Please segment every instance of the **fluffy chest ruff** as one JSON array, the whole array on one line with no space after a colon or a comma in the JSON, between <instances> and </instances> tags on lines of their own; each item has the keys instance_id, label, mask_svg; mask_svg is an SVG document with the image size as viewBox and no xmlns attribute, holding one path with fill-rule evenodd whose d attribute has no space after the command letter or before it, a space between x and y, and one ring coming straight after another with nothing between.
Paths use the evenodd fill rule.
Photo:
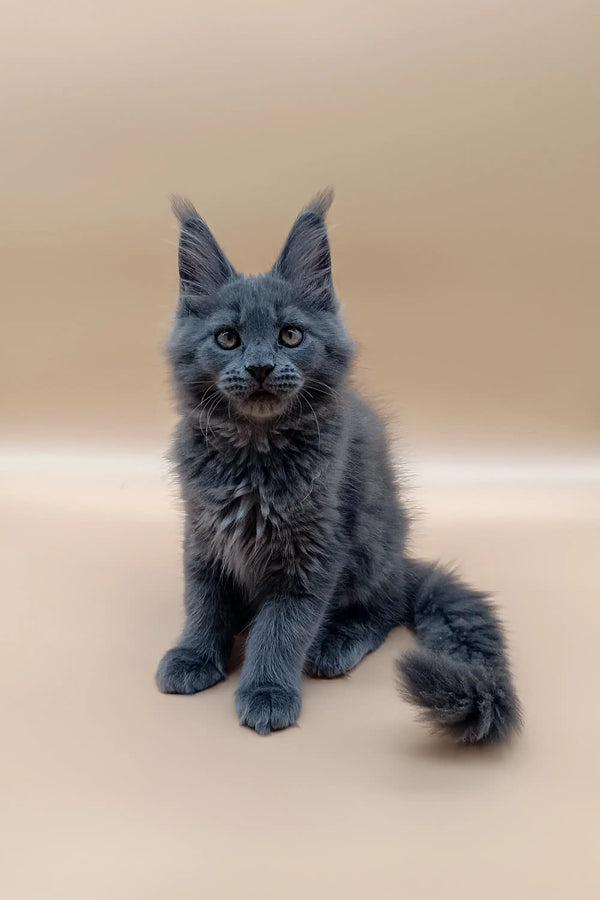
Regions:
<instances>
[{"instance_id":1,"label":"fluffy chest ruff","mask_svg":"<svg viewBox=\"0 0 600 900\"><path fill-rule=\"evenodd\" d=\"M220 452L206 462L195 482L193 509L191 522L195 536L207 562L223 570L247 591L252 592L270 575L278 572L300 580L307 578L310 571L322 564L323 549L320 544L320 523L325 496L328 492L327 468L321 460L296 459L293 454L264 454L257 459L245 454L243 461Z\"/></svg>"},{"instance_id":2,"label":"fluffy chest ruff","mask_svg":"<svg viewBox=\"0 0 600 900\"><path fill-rule=\"evenodd\" d=\"M243 484L234 489L219 502L203 502L198 510L195 528L198 537L206 548L210 559L217 563L241 585L247 588L253 588L261 575L265 576L276 545L280 555L286 543L287 525L271 506L270 498L257 486Z\"/></svg>"}]
</instances>

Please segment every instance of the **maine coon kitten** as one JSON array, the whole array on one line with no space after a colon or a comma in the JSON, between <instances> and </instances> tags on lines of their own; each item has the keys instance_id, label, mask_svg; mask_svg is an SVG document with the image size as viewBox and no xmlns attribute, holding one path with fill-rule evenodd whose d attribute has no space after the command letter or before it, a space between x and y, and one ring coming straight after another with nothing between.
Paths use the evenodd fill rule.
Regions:
<instances>
[{"instance_id":1,"label":"maine coon kitten","mask_svg":"<svg viewBox=\"0 0 600 900\"><path fill-rule=\"evenodd\" d=\"M180 297L168 349L181 415L175 438L174 455L186 513L184 553L186 619L181 638L158 665L157 682L161 691L188 694L204 690L225 677L227 660L235 634L248 632L236 704L240 722L263 734L295 724L300 713L302 673L330 678L346 673L383 642L391 628L405 624L415 632L421 645L398 662L404 696L420 706L431 724L464 742L505 740L520 725L519 705L511 680L501 627L485 595L464 585L453 573L406 557L407 515L399 499L384 431L377 415L348 382L353 347L338 313L325 220L333 192L320 193L298 217L270 273L246 276L237 273L192 205L183 199L173 203L181 224L179 253Z\"/></svg>"}]
</instances>

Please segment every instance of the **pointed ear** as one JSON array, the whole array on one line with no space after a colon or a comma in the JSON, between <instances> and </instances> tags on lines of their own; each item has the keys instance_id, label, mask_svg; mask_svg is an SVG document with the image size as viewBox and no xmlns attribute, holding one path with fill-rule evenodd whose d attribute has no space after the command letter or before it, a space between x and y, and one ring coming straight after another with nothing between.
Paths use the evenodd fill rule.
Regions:
<instances>
[{"instance_id":1,"label":"pointed ear","mask_svg":"<svg viewBox=\"0 0 600 900\"><path fill-rule=\"evenodd\" d=\"M181 223L181 230L179 244L179 269L181 294L208 295L237 274L218 244L204 220L199 215L191 202L181 197L173 197L171 202L173 211Z\"/></svg>"},{"instance_id":2,"label":"pointed ear","mask_svg":"<svg viewBox=\"0 0 600 900\"><path fill-rule=\"evenodd\" d=\"M300 288L306 300L320 309L335 309L337 304L333 287L331 267L331 256L325 221L326 214L333 200L333 189L328 188L315 196L305 209L298 215L272 271Z\"/></svg>"}]
</instances>

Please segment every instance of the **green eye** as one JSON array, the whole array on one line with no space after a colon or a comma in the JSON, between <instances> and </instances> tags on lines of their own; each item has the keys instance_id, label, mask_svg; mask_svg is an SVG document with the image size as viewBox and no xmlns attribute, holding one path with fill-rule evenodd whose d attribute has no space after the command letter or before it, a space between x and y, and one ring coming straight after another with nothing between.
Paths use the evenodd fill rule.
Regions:
<instances>
[{"instance_id":1,"label":"green eye","mask_svg":"<svg viewBox=\"0 0 600 900\"><path fill-rule=\"evenodd\" d=\"M241 341L239 334L233 329L223 329L215 335L216 342L222 349L229 350L235 349L240 345Z\"/></svg>"},{"instance_id":2,"label":"green eye","mask_svg":"<svg viewBox=\"0 0 600 900\"><path fill-rule=\"evenodd\" d=\"M299 328L291 326L284 326L281 330L279 336L279 343L287 347L297 347L302 341L303 337L303 333Z\"/></svg>"}]
</instances>

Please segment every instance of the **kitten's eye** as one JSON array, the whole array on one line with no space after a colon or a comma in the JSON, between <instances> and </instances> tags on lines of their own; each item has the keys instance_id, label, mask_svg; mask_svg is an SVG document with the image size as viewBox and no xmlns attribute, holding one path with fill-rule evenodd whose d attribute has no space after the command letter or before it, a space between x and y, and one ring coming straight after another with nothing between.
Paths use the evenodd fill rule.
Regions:
<instances>
[{"instance_id":1,"label":"kitten's eye","mask_svg":"<svg viewBox=\"0 0 600 900\"><path fill-rule=\"evenodd\" d=\"M303 333L299 328L290 326L284 326L281 330L279 336L279 342L283 345L289 347L295 347L299 345L303 338Z\"/></svg>"},{"instance_id":2,"label":"kitten's eye","mask_svg":"<svg viewBox=\"0 0 600 900\"><path fill-rule=\"evenodd\" d=\"M220 347L226 350L231 350L236 348L240 345L241 341L239 334L234 329L223 329L215 335L216 341Z\"/></svg>"}]
</instances>

